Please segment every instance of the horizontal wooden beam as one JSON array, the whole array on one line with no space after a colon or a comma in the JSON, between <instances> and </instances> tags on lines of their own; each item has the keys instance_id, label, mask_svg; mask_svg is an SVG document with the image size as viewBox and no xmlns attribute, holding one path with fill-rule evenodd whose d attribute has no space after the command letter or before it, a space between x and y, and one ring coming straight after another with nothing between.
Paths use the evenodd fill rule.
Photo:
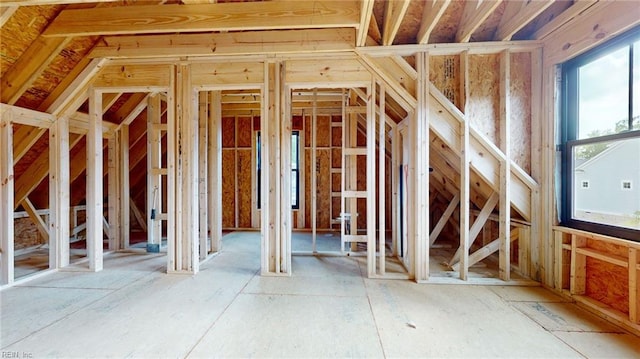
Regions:
<instances>
[{"instance_id":1,"label":"horizontal wooden beam","mask_svg":"<svg viewBox=\"0 0 640 359\"><path fill-rule=\"evenodd\" d=\"M112 58L133 58L156 57L234 55L285 53L310 53L352 51L355 47L355 29L351 28L282 30L195 34L184 34L104 37L88 56L95 58L99 57Z\"/></svg>"},{"instance_id":2,"label":"horizontal wooden beam","mask_svg":"<svg viewBox=\"0 0 640 359\"><path fill-rule=\"evenodd\" d=\"M237 31L314 28L359 27L360 5L355 1L268 1L270 2L230 3L188 5L175 4L158 6L130 6L103 8L63 10L42 34L46 36L80 36L183 32Z\"/></svg>"},{"instance_id":3,"label":"horizontal wooden beam","mask_svg":"<svg viewBox=\"0 0 640 359\"><path fill-rule=\"evenodd\" d=\"M55 120L55 116L50 114L32 110L16 106L0 103L0 113L4 113L9 110L13 115L12 122L41 128L48 128L52 125Z\"/></svg>"},{"instance_id":4,"label":"horizontal wooden beam","mask_svg":"<svg viewBox=\"0 0 640 359\"><path fill-rule=\"evenodd\" d=\"M6 6L40 6L45 5L68 4L82 4L86 3L97 2L92 0L2 0L0 3L3 7ZM100 2L117 2L121 0L100 0Z\"/></svg>"},{"instance_id":5,"label":"horizontal wooden beam","mask_svg":"<svg viewBox=\"0 0 640 359\"><path fill-rule=\"evenodd\" d=\"M385 57L394 55L403 56L412 56L419 52L428 52L430 56L451 55L458 55L466 51L471 55L476 55L497 54L508 49L511 53L524 52L530 52L536 49L542 48L543 44L541 41L526 40L524 41L493 41L483 42L461 43L418 44L410 45L376 46L359 47L355 50L359 53L374 57Z\"/></svg>"}]
</instances>

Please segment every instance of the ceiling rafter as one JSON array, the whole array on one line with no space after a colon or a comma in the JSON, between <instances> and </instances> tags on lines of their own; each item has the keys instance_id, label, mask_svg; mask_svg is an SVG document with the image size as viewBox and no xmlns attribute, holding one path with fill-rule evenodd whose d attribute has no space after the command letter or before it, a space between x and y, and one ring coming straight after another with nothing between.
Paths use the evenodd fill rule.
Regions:
<instances>
[{"instance_id":1,"label":"ceiling rafter","mask_svg":"<svg viewBox=\"0 0 640 359\"><path fill-rule=\"evenodd\" d=\"M417 39L418 44L424 44L428 43L431 34L435 27L438 23L443 14L450 4L452 0L430 0L425 3L420 28L418 32Z\"/></svg>"},{"instance_id":2,"label":"ceiling rafter","mask_svg":"<svg viewBox=\"0 0 640 359\"><path fill-rule=\"evenodd\" d=\"M360 20L357 37L357 46L364 46L366 43L369 27L372 17L374 5L375 0L362 0L361 5L360 16Z\"/></svg>"},{"instance_id":3,"label":"ceiling rafter","mask_svg":"<svg viewBox=\"0 0 640 359\"><path fill-rule=\"evenodd\" d=\"M544 39L553 32L578 15L599 1L597 0L576 0L570 7L561 13L553 19L544 25L534 32L532 38L538 40Z\"/></svg>"},{"instance_id":4,"label":"ceiling rafter","mask_svg":"<svg viewBox=\"0 0 640 359\"><path fill-rule=\"evenodd\" d=\"M502 2L502 0L480 1L482 0L474 0L466 2L456 36L456 42L468 42L473 34L480 26Z\"/></svg>"},{"instance_id":5,"label":"ceiling rafter","mask_svg":"<svg viewBox=\"0 0 640 359\"><path fill-rule=\"evenodd\" d=\"M189 5L133 6L105 8L63 10L44 32L43 36L75 36L141 34L150 33L232 31L318 28L358 27L360 23L360 8L357 1L314 1L282 1L242 3L224 3Z\"/></svg>"},{"instance_id":6,"label":"ceiling rafter","mask_svg":"<svg viewBox=\"0 0 640 359\"><path fill-rule=\"evenodd\" d=\"M513 35L525 26L537 16L554 3L551 1L534 1L526 2L509 2L502 19L496 31L495 40L506 41L511 40Z\"/></svg>"},{"instance_id":7,"label":"ceiling rafter","mask_svg":"<svg viewBox=\"0 0 640 359\"><path fill-rule=\"evenodd\" d=\"M383 45L387 46L392 45L397 33L411 1L409 0L396 0L394 1L387 1L387 4L384 16L383 41Z\"/></svg>"}]
</instances>

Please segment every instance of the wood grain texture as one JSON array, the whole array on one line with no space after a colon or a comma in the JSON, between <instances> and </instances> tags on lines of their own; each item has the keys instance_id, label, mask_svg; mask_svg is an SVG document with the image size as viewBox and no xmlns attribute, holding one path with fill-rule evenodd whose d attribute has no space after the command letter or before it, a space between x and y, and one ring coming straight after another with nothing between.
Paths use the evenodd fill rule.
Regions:
<instances>
[{"instance_id":1,"label":"wood grain texture","mask_svg":"<svg viewBox=\"0 0 640 359\"><path fill-rule=\"evenodd\" d=\"M98 34L105 35L180 32L222 31L315 28L342 27L357 27L359 23L359 4L355 1L287 1L283 2L233 3L191 5L135 6L126 7L64 10L49 26L44 33L45 36L77 36Z\"/></svg>"}]
</instances>

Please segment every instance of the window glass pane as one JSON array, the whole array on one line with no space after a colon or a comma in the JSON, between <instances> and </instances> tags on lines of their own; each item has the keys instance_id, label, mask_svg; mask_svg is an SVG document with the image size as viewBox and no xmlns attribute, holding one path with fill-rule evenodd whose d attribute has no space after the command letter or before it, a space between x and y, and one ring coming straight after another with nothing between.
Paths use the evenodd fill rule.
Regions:
<instances>
[{"instance_id":1,"label":"window glass pane","mask_svg":"<svg viewBox=\"0 0 640 359\"><path fill-rule=\"evenodd\" d=\"M634 52L633 75L633 130L640 130L640 41L637 41L634 45Z\"/></svg>"},{"instance_id":2,"label":"window glass pane","mask_svg":"<svg viewBox=\"0 0 640 359\"><path fill-rule=\"evenodd\" d=\"M297 173L296 171L292 171L291 176L291 203L293 207L297 207L298 203L297 194L298 193L297 188L298 185L297 180Z\"/></svg>"},{"instance_id":3,"label":"window glass pane","mask_svg":"<svg viewBox=\"0 0 640 359\"><path fill-rule=\"evenodd\" d=\"M628 129L629 78L629 47L627 46L608 54L580 67L578 72L579 108L578 138L583 139L596 137L608 134L618 133Z\"/></svg>"},{"instance_id":4,"label":"window glass pane","mask_svg":"<svg viewBox=\"0 0 640 359\"><path fill-rule=\"evenodd\" d=\"M622 140L573 146L574 181L573 192L573 218L580 220L629 228L640 229L640 185L640 137Z\"/></svg>"}]
</instances>

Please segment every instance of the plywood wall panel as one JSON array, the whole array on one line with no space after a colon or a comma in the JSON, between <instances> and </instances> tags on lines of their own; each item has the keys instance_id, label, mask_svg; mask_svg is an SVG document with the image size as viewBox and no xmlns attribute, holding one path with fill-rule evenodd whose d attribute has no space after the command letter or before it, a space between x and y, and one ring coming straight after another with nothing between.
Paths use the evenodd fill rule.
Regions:
<instances>
[{"instance_id":1,"label":"plywood wall panel","mask_svg":"<svg viewBox=\"0 0 640 359\"><path fill-rule=\"evenodd\" d=\"M327 149L321 149L317 151L318 170L317 174L317 229L326 229L330 228L331 206L331 185L330 160L331 152Z\"/></svg>"},{"instance_id":2,"label":"plywood wall panel","mask_svg":"<svg viewBox=\"0 0 640 359\"><path fill-rule=\"evenodd\" d=\"M236 227L235 218L235 194L236 190L235 185L236 167L235 154L235 150L224 149L222 153L222 226L225 228L232 228Z\"/></svg>"},{"instance_id":3,"label":"plywood wall panel","mask_svg":"<svg viewBox=\"0 0 640 359\"><path fill-rule=\"evenodd\" d=\"M237 202L238 208L238 228L248 228L252 227L251 222L251 213L252 209L251 200L251 196L252 192L251 187L251 183L253 172L253 168L251 164L251 149L237 149L237 156L238 161L237 170L238 196Z\"/></svg>"},{"instance_id":4,"label":"plywood wall panel","mask_svg":"<svg viewBox=\"0 0 640 359\"><path fill-rule=\"evenodd\" d=\"M500 101L500 93L499 89L500 79L500 59L499 55L471 55L469 58L469 99L467 99L467 113L470 119L470 124L492 141L494 144L499 145L499 125L498 125Z\"/></svg>"},{"instance_id":5,"label":"plywood wall panel","mask_svg":"<svg viewBox=\"0 0 640 359\"><path fill-rule=\"evenodd\" d=\"M234 117L223 117L221 122L222 132L222 148L230 148L235 147L235 128L236 126Z\"/></svg>"},{"instance_id":6,"label":"plywood wall panel","mask_svg":"<svg viewBox=\"0 0 640 359\"><path fill-rule=\"evenodd\" d=\"M529 173L531 168L531 61L531 54L527 52L511 54L510 73L511 80L509 93L511 110L511 143L511 158L522 168Z\"/></svg>"},{"instance_id":7,"label":"plywood wall panel","mask_svg":"<svg viewBox=\"0 0 640 359\"><path fill-rule=\"evenodd\" d=\"M331 167L335 169L341 169L342 157L342 151L341 147L337 148L332 148L332 150Z\"/></svg>"},{"instance_id":8,"label":"plywood wall panel","mask_svg":"<svg viewBox=\"0 0 640 359\"><path fill-rule=\"evenodd\" d=\"M586 295L624 313L628 313L629 304L628 275L628 269L590 257L587 257L586 264Z\"/></svg>"},{"instance_id":9,"label":"plywood wall panel","mask_svg":"<svg viewBox=\"0 0 640 359\"><path fill-rule=\"evenodd\" d=\"M341 147L342 145L342 127L332 127L331 130L331 146L336 147ZM335 119L335 116L332 118Z\"/></svg>"},{"instance_id":10,"label":"plywood wall panel","mask_svg":"<svg viewBox=\"0 0 640 359\"><path fill-rule=\"evenodd\" d=\"M253 138L252 124L253 120L252 117L238 117L236 125L237 127L237 146L240 147L249 148L252 146Z\"/></svg>"},{"instance_id":11,"label":"plywood wall panel","mask_svg":"<svg viewBox=\"0 0 640 359\"><path fill-rule=\"evenodd\" d=\"M331 146L332 135L331 120L331 116L317 116L317 138L316 147L327 147Z\"/></svg>"},{"instance_id":12,"label":"plywood wall panel","mask_svg":"<svg viewBox=\"0 0 640 359\"><path fill-rule=\"evenodd\" d=\"M339 173L332 173L331 176L331 183L332 191L335 192L340 192L341 190L341 174Z\"/></svg>"},{"instance_id":13,"label":"plywood wall panel","mask_svg":"<svg viewBox=\"0 0 640 359\"><path fill-rule=\"evenodd\" d=\"M460 57L457 55L452 55L448 56L431 56L429 59L429 63L430 69L429 74L430 80L438 90L439 90L455 105L462 111L465 110L460 108L461 98L463 94L460 84Z\"/></svg>"},{"instance_id":14,"label":"plywood wall panel","mask_svg":"<svg viewBox=\"0 0 640 359\"><path fill-rule=\"evenodd\" d=\"M304 197L305 201L304 208L305 228L311 228L311 218L310 214L312 201L311 192L311 149L305 148L303 152L304 154L304 166L303 173L305 185L303 191L304 189Z\"/></svg>"}]
</instances>

